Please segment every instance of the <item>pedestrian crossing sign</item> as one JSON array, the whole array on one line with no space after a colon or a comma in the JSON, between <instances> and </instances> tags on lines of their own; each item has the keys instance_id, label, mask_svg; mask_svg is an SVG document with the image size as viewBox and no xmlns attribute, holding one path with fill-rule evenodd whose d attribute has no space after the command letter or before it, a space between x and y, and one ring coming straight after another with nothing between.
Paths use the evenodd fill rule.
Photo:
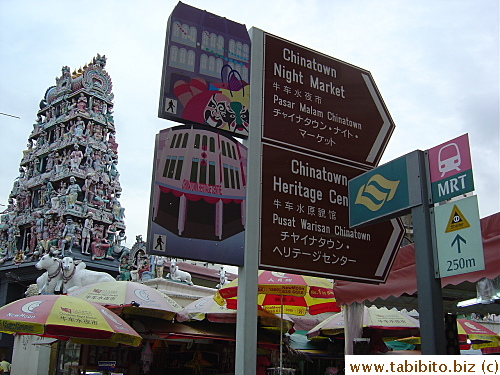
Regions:
<instances>
[{"instance_id":1,"label":"pedestrian crossing sign","mask_svg":"<svg viewBox=\"0 0 500 375\"><path fill-rule=\"evenodd\" d=\"M164 252L166 251L166 235L154 234L154 237L153 248L155 251Z\"/></svg>"}]
</instances>

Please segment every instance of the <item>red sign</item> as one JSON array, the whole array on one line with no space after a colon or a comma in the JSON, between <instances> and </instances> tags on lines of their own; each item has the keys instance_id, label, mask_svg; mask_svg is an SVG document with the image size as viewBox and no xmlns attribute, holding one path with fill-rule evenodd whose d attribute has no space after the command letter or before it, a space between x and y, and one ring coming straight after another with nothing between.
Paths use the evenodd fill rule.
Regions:
<instances>
[{"instance_id":1,"label":"red sign","mask_svg":"<svg viewBox=\"0 0 500 375\"><path fill-rule=\"evenodd\" d=\"M385 281L402 238L404 231L400 221L396 219L358 229L349 229L348 180L364 172L366 170L304 153L291 151L284 147L263 144L262 184L261 237L260 268L306 274L316 276L376 283Z\"/></svg>"},{"instance_id":2,"label":"red sign","mask_svg":"<svg viewBox=\"0 0 500 375\"><path fill-rule=\"evenodd\" d=\"M393 131L394 125L371 76L370 72L304 47L268 34L264 34L264 94L263 113L264 117L263 140L271 140L302 149L315 152L372 167L377 165Z\"/></svg>"}]
</instances>

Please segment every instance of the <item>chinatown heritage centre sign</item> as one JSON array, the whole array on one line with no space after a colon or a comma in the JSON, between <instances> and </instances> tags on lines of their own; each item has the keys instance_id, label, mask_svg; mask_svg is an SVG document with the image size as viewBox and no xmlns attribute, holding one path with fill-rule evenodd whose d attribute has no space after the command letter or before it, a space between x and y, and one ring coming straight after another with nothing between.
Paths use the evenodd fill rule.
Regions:
<instances>
[{"instance_id":1,"label":"chinatown heritage centre sign","mask_svg":"<svg viewBox=\"0 0 500 375\"><path fill-rule=\"evenodd\" d=\"M349 228L349 210L348 181L376 166L394 129L394 125L369 72L320 53L263 32L262 61L257 60L258 53L253 54L252 65L256 74L258 64L262 64L262 101L261 166L260 247L259 268L372 283L384 282L390 269L403 235L403 228L399 218L357 229Z\"/></svg>"}]
</instances>

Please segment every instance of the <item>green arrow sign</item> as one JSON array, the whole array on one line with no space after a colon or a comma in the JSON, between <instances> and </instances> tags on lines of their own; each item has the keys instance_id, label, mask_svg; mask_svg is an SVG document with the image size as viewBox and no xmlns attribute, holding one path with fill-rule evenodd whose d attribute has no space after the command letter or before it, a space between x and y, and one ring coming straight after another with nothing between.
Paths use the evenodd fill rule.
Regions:
<instances>
[{"instance_id":1,"label":"green arrow sign","mask_svg":"<svg viewBox=\"0 0 500 375\"><path fill-rule=\"evenodd\" d=\"M434 216L437 256L438 255L439 277L443 277L472 272L484 269L484 258L481 235L477 196L472 196L467 198L451 202L434 208Z\"/></svg>"}]
</instances>

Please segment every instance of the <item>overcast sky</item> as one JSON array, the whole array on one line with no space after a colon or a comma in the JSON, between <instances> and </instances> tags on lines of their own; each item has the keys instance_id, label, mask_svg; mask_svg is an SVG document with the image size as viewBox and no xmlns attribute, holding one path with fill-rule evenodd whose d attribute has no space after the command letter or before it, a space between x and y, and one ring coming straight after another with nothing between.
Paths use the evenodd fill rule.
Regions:
<instances>
[{"instance_id":1,"label":"overcast sky","mask_svg":"<svg viewBox=\"0 0 500 375\"><path fill-rule=\"evenodd\" d=\"M471 148L474 179L482 217L499 212L499 0L423 0L419 1L363 0L294 0L210 1L192 0L185 3L238 22L255 27L370 71L396 125L395 131L382 160L386 162L417 149L425 150L468 132ZM55 78L60 76L62 66L68 65L72 71L88 63L98 52L107 56L106 71L111 75L115 97L114 116L117 133L120 179L123 190L121 203L125 210L129 247L137 234L146 237L154 140L155 134L174 123L157 118L157 111L167 18L177 3L173 0L94 0L78 1L0 0L0 112L18 117L0 116L0 204L5 205L38 110L38 105L48 87L55 85Z\"/></svg>"}]
</instances>

